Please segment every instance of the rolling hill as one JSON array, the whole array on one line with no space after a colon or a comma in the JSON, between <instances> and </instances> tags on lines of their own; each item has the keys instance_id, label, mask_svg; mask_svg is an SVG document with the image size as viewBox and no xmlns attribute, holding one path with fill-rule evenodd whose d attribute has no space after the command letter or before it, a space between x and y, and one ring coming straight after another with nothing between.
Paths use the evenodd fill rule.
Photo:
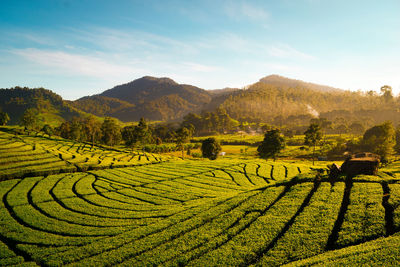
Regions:
<instances>
[{"instance_id":1,"label":"rolling hill","mask_svg":"<svg viewBox=\"0 0 400 267\"><path fill-rule=\"evenodd\" d=\"M204 105L210 102L212 98L211 94L207 91L191 85L179 84L168 78L158 78L146 76L128 83L116 86L98 95L85 97L74 101L74 105L78 108L101 116L105 115L116 117L124 121L133 121L138 120L142 117L152 120L174 120L179 119L190 112L199 112Z\"/></svg>"},{"instance_id":2,"label":"rolling hill","mask_svg":"<svg viewBox=\"0 0 400 267\"><path fill-rule=\"evenodd\" d=\"M68 120L74 117L80 117L86 114L72 106L67 102L62 99L62 97L47 89L41 88L30 89L26 87L23 88L19 87L9 89L0 89L0 110L9 114L10 118L9 124L18 124L22 115L26 109L33 108L38 109L42 121L55 126L66 120Z\"/></svg>"},{"instance_id":3,"label":"rolling hill","mask_svg":"<svg viewBox=\"0 0 400 267\"><path fill-rule=\"evenodd\" d=\"M81 116L82 112L90 113L99 116L111 116L126 122L137 121L142 117L156 121L179 121L187 114L213 111L223 107L232 118L241 121L265 122L277 125L301 125L308 124L311 117L319 115L333 121L337 120L350 122L359 121L369 122L372 124L391 119L395 124L399 122L400 112L397 107L397 102L396 98L389 102L378 95L347 91L323 85L313 84L276 75L269 75L243 89L228 88L216 90L206 90L190 85L177 83L171 79L146 76L125 84L120 85L96 95L83 97L74 101L65 101L59 96L46 89L41 88L32 90L25 88L1 89L0 94L0 108L11 115L10 124L16 124L26 108L37 107L50 123L56 123L77 116Z\"/></svg>"}]
</instances>

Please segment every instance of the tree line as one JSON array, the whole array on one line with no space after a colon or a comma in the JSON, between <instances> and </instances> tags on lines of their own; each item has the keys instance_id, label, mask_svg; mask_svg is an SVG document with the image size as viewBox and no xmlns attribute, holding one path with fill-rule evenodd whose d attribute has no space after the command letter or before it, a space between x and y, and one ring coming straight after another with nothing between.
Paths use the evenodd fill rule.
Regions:
<instances>
[{"instance_id":1,"label":"tree line","mask_svg":"<svg viewBox=\"0 0 400 267\"><path fill-rule=\"evenodd\" d=\"M335 144L329 148L326 154L332 158L336 157L341 158L348 154L363 152L371 152L380 156L383 163L387 163L395 153L400 153L400 126L396 130L391 121L387 121L381 124L373 126L365 131L361 138L348 140L339 138ZM264 135L264 139L258 147L257 150L260 157L265 159L272 158L275 160L280 151L285 148L286 143L282 133L278 128L267 130ZM323 130L326 125L324 120L321 120L312 122L304 133L304 144L312 148L312 154L313 164L316 154L316 146L324 145L323 140L325 134Z\"/></svg>"}]
</instances>

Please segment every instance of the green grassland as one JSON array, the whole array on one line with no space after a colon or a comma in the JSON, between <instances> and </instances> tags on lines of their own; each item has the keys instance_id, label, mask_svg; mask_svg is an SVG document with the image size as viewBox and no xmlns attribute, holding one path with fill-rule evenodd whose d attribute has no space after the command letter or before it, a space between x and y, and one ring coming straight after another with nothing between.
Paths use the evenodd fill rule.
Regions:
<instances>
[{"instance_id":1,"label":"green grassland","mask_svg":"<svg viewBox=\"0 0 400 267\"><path fill-rule=\"evenodd\" d=\"M0 265L55 266L65 265L84 266L153 266L236 266L241 265L274 266L287 264L298 266L321 265L397 265L400 261L400 167L397 162L382 169L377 176L359 176L346 183L342 178L331 187L326 174L318 175L315 168L326 168L327 162L319 162L314 166L308 160L262 160L251 156L252 150L246 155L223 157L213 161L201 159L186 159L133 151L128 149L93 146L63 139L21 135L0 132L0 259Z\"/></svg>"}]
</instances>

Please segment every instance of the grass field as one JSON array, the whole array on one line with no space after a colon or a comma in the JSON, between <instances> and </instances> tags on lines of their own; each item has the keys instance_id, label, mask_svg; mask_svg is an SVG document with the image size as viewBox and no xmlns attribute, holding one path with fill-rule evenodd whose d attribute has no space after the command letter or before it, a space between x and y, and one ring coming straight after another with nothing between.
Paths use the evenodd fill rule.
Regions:
<instances>
[{"instance_id":1,"label":"grass field","mask_svg":"<svg viewBox=\"0 0 400 267\"><path fill-rule=\"evenodd\" d=\"M249 265L272 266L288 264L298 266L321 265L397 265L400 261L400 176L400 166L396 163L379 172L379 176L358 176L349 184L340 179L332 188L325 175L319 178L313 168L326 167L326 162L313 167L309 161L281 160L275 162L243 157L229 157L216 160L184 160L152 154L144 154L122 149L115 150L76 143L62 139L51 139L40 136L14 136L0 131L0 173L4 179L0 183L0 265L33 265L56 266L62 265L95 266L113 265L132 266L194 266Z\"/></svg>"}]
</instances>

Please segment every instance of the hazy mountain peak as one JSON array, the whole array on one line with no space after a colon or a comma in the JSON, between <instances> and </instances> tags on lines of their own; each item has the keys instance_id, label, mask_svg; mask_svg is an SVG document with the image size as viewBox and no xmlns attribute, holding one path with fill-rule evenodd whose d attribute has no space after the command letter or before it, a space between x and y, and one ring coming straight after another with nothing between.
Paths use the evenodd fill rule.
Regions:
<instances>
[{"instance_id":1,"label":"hazy mountain peak","mask_svg":"<svg viewBox=\"0 0 400 267\"><path fill-rule=\"evenodd\" d=\"M341 91L341 89L336 88L324 85L317 84L313 83L305 82L301 80L293 79L278 75L274 74L273 74L260 79L259 82L266 84L277 86L285 86L294 88L299 87L306 88L319 91L331 91L329 92L336 91Z\"/></svg>"},{"instance_id":2,"label":"hazy mountain peak","mask_svg":"<svg viewBox=\"0 0 400 267\"><path fill-rule=\"evenodd\" d=\"M145 81L150 82L162 83L169 84L178 84L175 81L170 78L166 77L159 77L161 78L150 76L144 76L144 77L134 80L133 82Z\"/></svg>"}]
</instances>

